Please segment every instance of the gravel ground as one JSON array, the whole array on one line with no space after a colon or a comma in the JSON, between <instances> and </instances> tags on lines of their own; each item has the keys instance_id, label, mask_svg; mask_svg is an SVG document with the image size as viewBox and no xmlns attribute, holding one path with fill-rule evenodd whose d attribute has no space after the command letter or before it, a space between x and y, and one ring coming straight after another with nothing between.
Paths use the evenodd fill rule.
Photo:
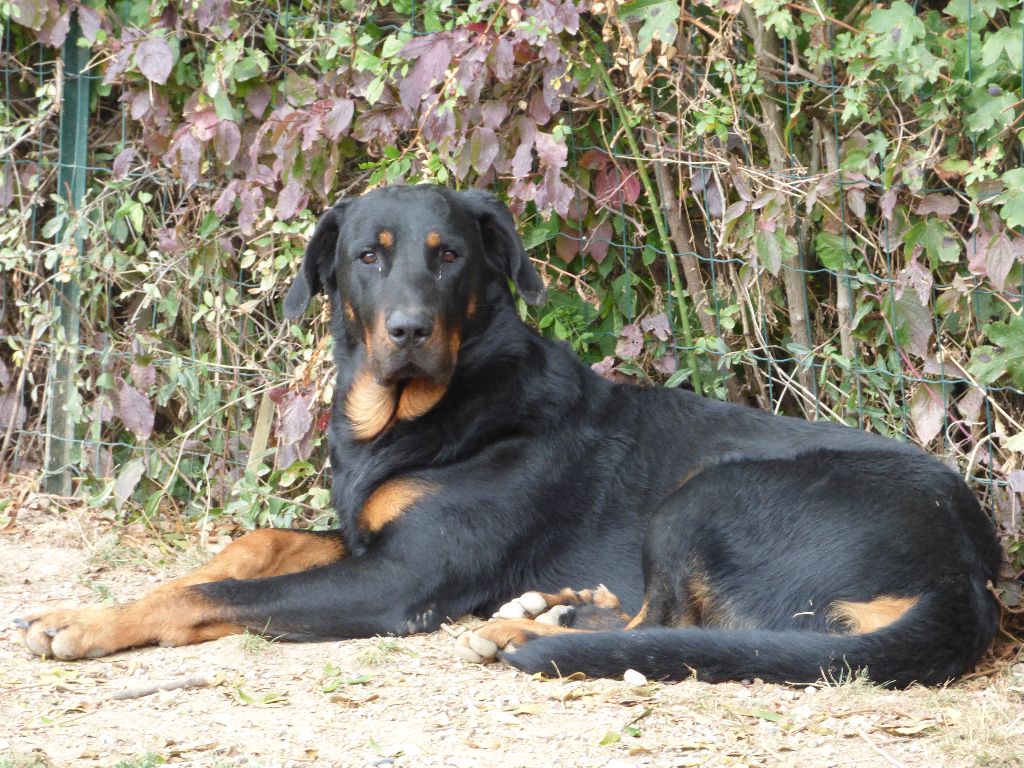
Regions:
<instances>
[{"instance_id":1,"label":"gravel ground","mask_svg":"<svg viewBox=\"0 0 1024 768\"><path fill-rule=\"evenodd\" d=\"M230 637L199 646L143 649L93 661L62 663L30 657L5 619L41 606L125 600L203 560L216 545L201 547L183 531L145 532L138 525L119 530L85 512L45 510L46 500L29 498L14 521L0 532L0 760L0 768L39 766L112 766L141 768L162 763L201 766L452 766L459 768L534 766L800 766L1024 766L1024 660L942 690L884 691L862 684L797 688L759 683L712 685L691 681L675 684L535 679L500 666L480 667L459 662L452 653L454 637L477 622L469 619L429 635L314 644L277 643L255 636ZM185 680L200 686L140 695L140 688Z\"/></svg>"}]
</instances>

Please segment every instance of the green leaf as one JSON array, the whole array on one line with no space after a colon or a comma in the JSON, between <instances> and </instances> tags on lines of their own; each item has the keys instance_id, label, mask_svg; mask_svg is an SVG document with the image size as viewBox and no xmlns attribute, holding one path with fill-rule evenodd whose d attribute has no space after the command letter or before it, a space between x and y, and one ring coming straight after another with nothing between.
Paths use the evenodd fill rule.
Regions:
<instances>
[{"instance_id":1,"label":"green leaf","mask_svg":"<svg viewBox=\"0 0 1024 768\"><path fill-rule=\"evenodd\" d=\"M945 13L952 16L962 23L972 22L976 25L984 25L986 19L991 18L1001 9L1009 9L1012 3L1005 0L952 0L945 8Z\"/></svg>"},{"instance_id":2,"label":"green leaf","mask_svg":"<svg viewBox=\"0 0 1024 768\"><path fill-rule=\"evenodd\" d=\"M1024 317L1014 316L1006 322L996 322L982 327L989 340L1000 349L996 350L989 346L982 346L975 349L968 369L982 383L991 384L1005 372L1009 373L1015 386L1024 386Z\"/></svg>"},{"instance_id":3,"label":"green leaf","mask_svg":"<svg viewBox=\"0 0 1024 768\"><path fill-rule=\"evenodd\" d=\"M1002 177L1004 188L1003 193L996 197L994 202L1000 206L1000 215L1009 227L1019 227L1024 226L1024 168L1016 168L1005 173Z\"/></svg>"},{"instance_id":4,"label":"green leaf","mask_svg":"<svg viewBox=\"0 0 1024 768\"><path fill-rule=\"evenodd\" d=\"M912 6L901 0L888 7L876 9L870 15L865 25L867 29L880 37L875 44L877 52L894 53L909 47L925 35L926 27Z\"/></svg>"},{"instance_id":5,"label":"green leaf","mask_svg":"<svg viewBox=\"0 0 1024 768\"><path fill-rule=\"evenodd\" d=\"M817 234L815 238L815 247L819 261L828 269L836 272L841 271L850 263L852 255L849 239L837 234L823 231Z\"/></svg>"},{"instance_id":6,"label":"green leaf","mask_svg":"<svg viewBox=\"0 0 1024 768\"><path fill-rule=\"evenodd\" d=\"M678 0L635 0L621 4L618 11L619 18L626 20L642 20L642 25L637 33L638 53L643 54L648 53L655 39L666 45L674 43L677 33L677 23L680 13L680 5Z\"/></svg>"},{"instance_id":7,"label":"green leaf","mask_svg":"<svg viewBox=\"0 0 1024 768\"><path fill-rule=\"evenodd\" d=\"M607 746L615 744L619 742L621 738L620 734L616 731L608 730L598 744L601 746Z\"/></svg>"},{"instance_id":8,"label":"green leaf","mask_svg":"<svg viewBox=\"0 0 1024 768\"><path fill-rule=\"evenodd\" d=\"M781 268L783 256L779 243L774 232L758 231L755 240L755 247L759 263L766 268L774 275L778 275Z\"/></svg>"},{"instance_id":9,"label":"green leaf","mask_svg":"<svg viewBox=\"0 0 1024 768\"><path fill-rule=\"evenodd\" d=\"M271 53L276 53L278 46L276 35L276 31L273 25L269 23L266 23L263 28L264 40L267 50Z\"/></svg>"},{"instance_id":10,"label":"green leaf","mask_svg":"<svg viewBox=\"0 0 1024 768\"><path fill-rule=\"evenodd\" d=\"M973 133L981 133L994 128L1001 129L1009 125L1014 115L1013 106L1016 100L1013 94L1007 92L1003 92L995 96L990 95L987 88L978 87L965 101L965 122L967 129Z\"/></svg>"},{"instance_id":11,"label":"green leaf","mask_svg":"<svg viewBox=\"0 0 1024 768\"><path fill-rule=\"evenodd\" d=\"M1013 451L1024 453L1024 432L1021 432L1003 441L1002 446Z\"/></svg>"}]
</instances>

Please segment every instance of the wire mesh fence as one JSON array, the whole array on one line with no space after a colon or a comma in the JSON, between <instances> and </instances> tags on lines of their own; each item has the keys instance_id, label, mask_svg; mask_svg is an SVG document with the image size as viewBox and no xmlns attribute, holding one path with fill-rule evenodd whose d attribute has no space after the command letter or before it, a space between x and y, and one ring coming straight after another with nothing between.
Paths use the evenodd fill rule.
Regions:
<instances>
[{"instance_id":1,"label":"wire mesh fence","mask_svg":"<svg viewBox=\"0 0 1024 768\"><path fill-rule=\"evenodd\" d=\"M594 5L540 0L532 3L247 4L234 15L224 3L204 2L149 18L148 11L36 7L4 14L3 147L0 151L0 458L12 470L46 469L92 503L156 515L235 515L249 524L332 521L323 479L324 423L332 391L324 312L309 326L284 324L278 303L319 210L334 197L388 181L487 184L506 193L551 290L551 303L532 314L543 333L566 340L605 376L680 386L774 410L838 420L921 444L959 467L985 496L1020 567L1020 448L1024 337L1019 161L1023 34L1020 11L1008 2L957 0L941 7L711 3L691 8L669 0ZM67 143L68 50L87 52L88 101L74 119L88 142L87 185L77 200L59 185ZM62 393L55 361L73 353L73 385ZM61 299L81 315L77 334L55 310Z\"/></svg>"}]
</instances>

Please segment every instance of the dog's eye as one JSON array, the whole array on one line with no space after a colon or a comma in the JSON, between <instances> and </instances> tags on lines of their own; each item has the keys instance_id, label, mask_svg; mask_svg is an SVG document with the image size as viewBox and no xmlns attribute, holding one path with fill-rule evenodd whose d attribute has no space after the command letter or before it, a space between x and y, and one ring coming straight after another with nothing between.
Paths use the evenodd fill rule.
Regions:
<instances>
[{"instance_id":1,"label":"dog's eye","mask_svg":"<svg viewBox=\"0 0 1024 768\"><path fill-rule=\"evenodd\" d=\"M373 250L366 250L361 253L358 258L360 262L366 265L372 265L378 262L378 256Z\"/></svg>"},{"instance_id":2,"label":"dog's eye","mask_svg":"<svg viewBox=\"0 0 1024 768\"><path fill-rule=\"evenodd\" d=\"M460 257L457 253L449 249L443 252L441 256L442 263L450 264L456 261Z\"/></svg>"}]
</instances>

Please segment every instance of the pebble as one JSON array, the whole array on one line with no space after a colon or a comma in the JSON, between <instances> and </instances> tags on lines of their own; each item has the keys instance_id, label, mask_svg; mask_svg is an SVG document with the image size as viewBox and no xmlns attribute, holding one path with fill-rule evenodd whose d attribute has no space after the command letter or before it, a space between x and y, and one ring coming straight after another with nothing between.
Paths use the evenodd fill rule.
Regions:
<instances>
[{"instance_id":1,"label":"pebble","mask_svg":"<svg viewBox=\"0 0 1024 768\"><path fill-rule=\"evenodd\" d=\"M629 685L639 687L647 684L648 681L645 675L633 669L627 669L623 674L623 681Z\"/></svg>"}]
</instances>

